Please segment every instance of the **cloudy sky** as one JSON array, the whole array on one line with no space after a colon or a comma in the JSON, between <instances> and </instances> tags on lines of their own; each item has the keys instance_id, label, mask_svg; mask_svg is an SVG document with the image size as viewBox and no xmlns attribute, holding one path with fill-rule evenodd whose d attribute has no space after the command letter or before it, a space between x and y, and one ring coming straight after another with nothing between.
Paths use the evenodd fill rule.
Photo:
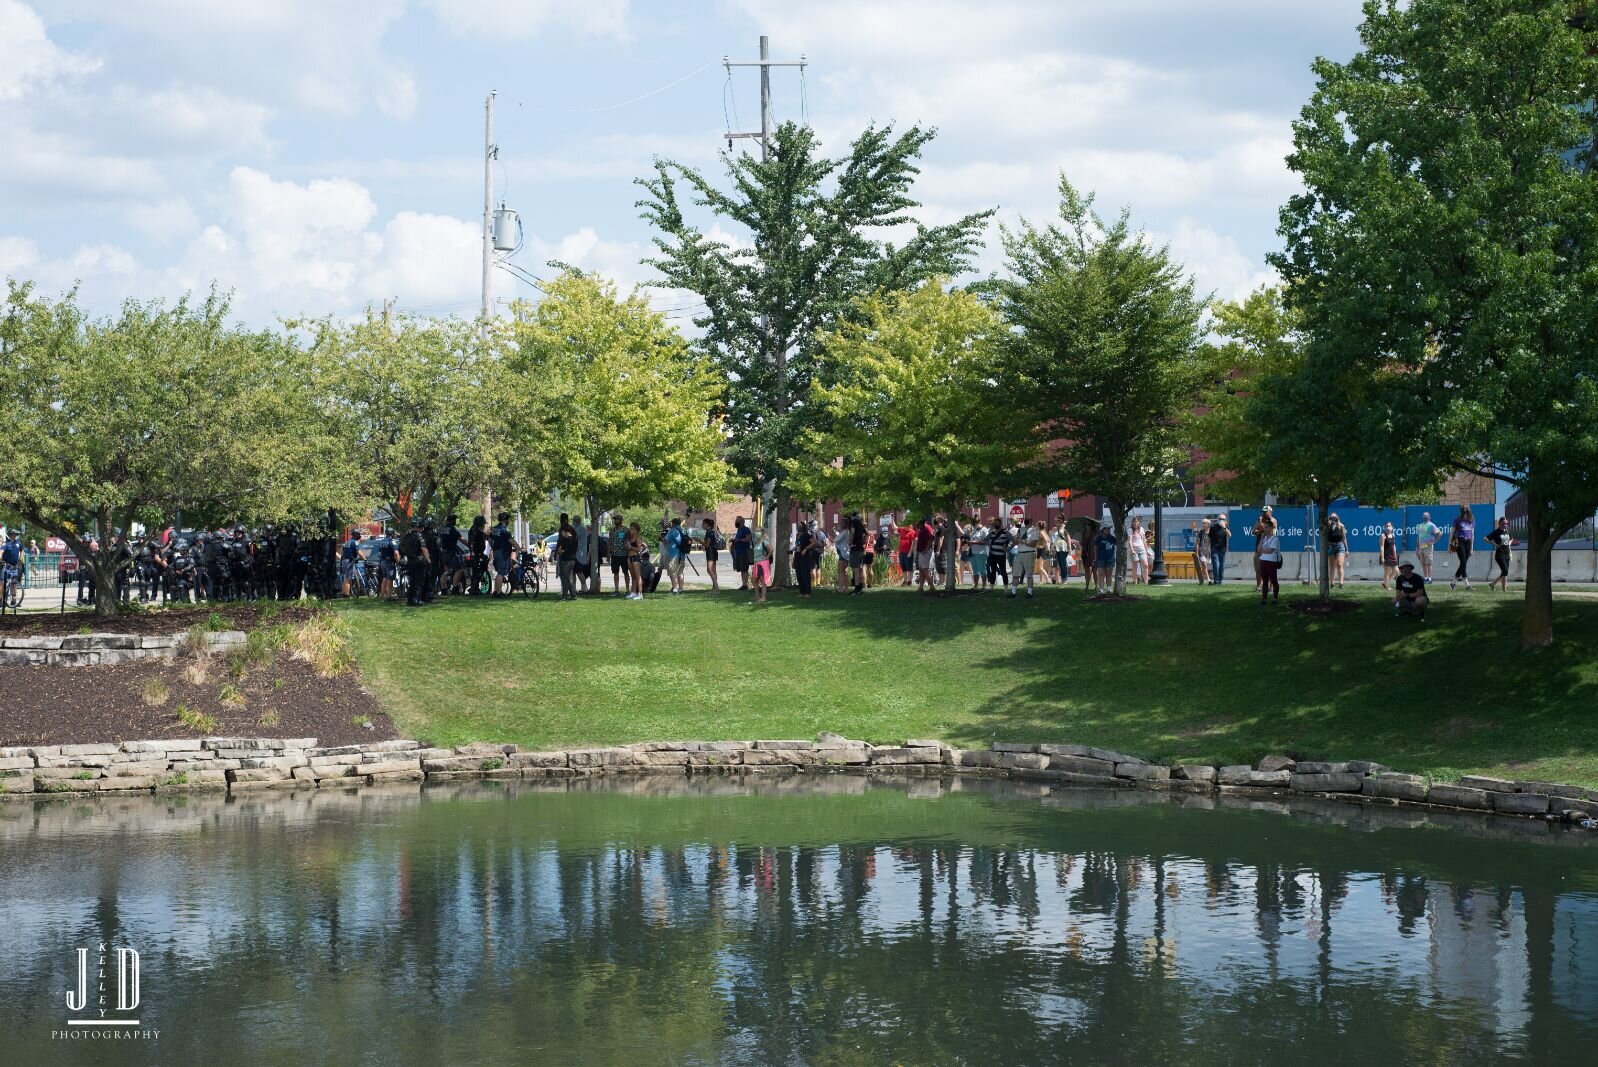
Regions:
<instances>
[{"instance_id":1,"label":"cloudy sky","mask_svg":"<svg viewBox=\"0 0 1598 1067\"><path fill-rule=\"evenodd\" d=\"M868 121L936 125L918 191L930 222L993 206L1006 218L1048 216L1060 171L1170 244L1206 289L1231 298L1264 281L1278 206L1295 186L1282 161L1315 55L1345 58L1355 48L1359 0L1116 0L683 0L669 4L600 0L0 0L0 274L30 278L55 291L80 281L87 303L105 311L125 297L171 297L215 282L234 291L243 318L350 313L388 298L419 314L473 313L479 297L484 96L497 88L498 189L523 217L528 237L518 262L539 274L555 258L640 283L650 233L637 217L634 181L657 155L715 169L727 127L758 126L758 77L747 68L727 77L720 58L753 58L759 33L771 35L774 59L808 57L809 71L773 73L777 118L808 118L835 153ZM532 296L531 289L500 272L497 296Z\"/></svg>"}]
</instances>

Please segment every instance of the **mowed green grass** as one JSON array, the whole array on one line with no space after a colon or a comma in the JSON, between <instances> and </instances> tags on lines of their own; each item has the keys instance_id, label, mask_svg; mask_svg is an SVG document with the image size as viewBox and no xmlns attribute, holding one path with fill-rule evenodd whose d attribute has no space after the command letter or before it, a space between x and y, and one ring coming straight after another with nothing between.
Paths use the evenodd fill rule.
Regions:
<instances>
[{"instance_id":1,"label":"mowed green grass","mask_svg":"<svg viewBox=\"0 0 1598 1067\"><path fill-rule=\"evenodd\" d=\"M1213 589L1178 583L1134 603L1088 604L1079 585L1041 589L1034 602L988 593L945 600L892 589L854 598L823 592L807 603L783 593L756 607L745 594L696 592L632 603L605 597L572 602L451 598L422 611L372 602L346 605L364 678L404 733L442 746L487 739L540 748L672 739L810 738L823 729L880 743L932 736L964 747L994 741L1071 741L1105 746L1166 760L1249 762L1276 751L1312 758L1365 758L1442 778L1481 772L1598 785L1598 599L1556 598L1557 647L1529 653L1519 650L1520 594L1438 590L1428 620L1394 619L1378 587L1349 590L1359 609L1323 620L1260 604L1246 587Z\"/></svg>"}]
</instances>

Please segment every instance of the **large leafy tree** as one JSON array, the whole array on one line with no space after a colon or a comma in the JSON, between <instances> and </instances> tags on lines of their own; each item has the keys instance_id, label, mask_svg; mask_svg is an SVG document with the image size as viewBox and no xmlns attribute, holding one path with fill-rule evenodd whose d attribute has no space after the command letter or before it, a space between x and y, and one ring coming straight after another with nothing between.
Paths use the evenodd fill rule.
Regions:
<instances>
[{"instance_id":1,"label":"large leafy tree","mask_svg":"<svg viewBox=\"0 0 1598 1067\"><path fill-rule=\"evenodd\" d=\"M1219 375L1204 395L1204 405L1190 421L1193 443L1207 454L1198 469L1243 498L1256 498L1269 491L1316 500L1323 533L1319 563L1320 598L1330 599L1330 578L1323 530L1332 500L1384 482L1390 475L1380 450L1369 450L1360 428L1368 381L1330 338L1317 343L1303 331L1302 312L1287 302L1282 287L1266 287L1237 302L1218 302L1212 306L1214 330L1222 341L1217 353Z\"/></svg>"},{"instance_id":2,"label":"large leafy tree","mask_svg":"<svg viewBox=\"0 0 1598 1067\"><path fill-rule=\"evenodd\" d=\"M655 265L668 285L695 293L704 301L701 342L729 382L724 407L732 464L745 483L763 495L769 521L776 517L777 584L787 584L789 489L784 471L801 455L804 431L820 427L820 413L808 398L818 375L819 336L847 316L857 298L880 289L906 289L934 276L959 274L969 266L990 213L974 214L944 226L926 226L914 221L911 191L920 152L934 133L915 126L896 136L891 128L871 126L856 138L846 158L822 157L812 129L789 123L778 127L767 159L729 153L723 156L731 189L724 191L696 171L668 161L657 161L655 177L639 180L647 194L638 206L657 230ZM736 232L735 240L710 233L690 219L681 196L684 186L691 204ZM909 230L908 239L896 246L887 237L895 230Z\"/></svg>"},{"instance_id":3,"label":"large leafy tree","mask_svg":"<svg viewBox=\"0 0 1598 1067\"><path fill-rule=\"evenodd\" d=\"M347 452L356 467L355 481L365 498L386 508L402 530L416 517L450 512L471 492L503 486L515 476L510 429L512 417L529 397L507 385L499 352L507 337L503 325L460 321L384 317L348 322L326 320L297 326L312 333L324 406L339 421Z\"/></svg>"},{"instance_id":4,"label":"large leafy tree","mask_svg":"<svg viewBox=\"0 0 1598 1067\"><path fill-rule=\"evenodd\" d=\"M1059 220L1041 228L1028 222L1003 234L1009 275L989 285L1012 331L999 373L1010 384L1014 417L1025 419L1040 441L1050 442L1041 458L1018 471L1020 483L1033 492L1047 492L1063 485L1098 494L1107 500L1119 544L1115 590L1125 592L1126 516L1130 508L1167 490L1169 474L1188 453L1181 424L1216 373L1214 351L1202 343L1204 302L1165 248L1152 245L1143 233L1132 230L1127 212L1108 224L1092 209L1093 197L1081 194L1062 176Z\"/></svg>"},{"instance_id":5,"label":"large leafy tree","mask_svg":"<svg viewBox=\"0 0 1598 1067\"><path fill-rule=\"evenodd\" d=\"M515 328L515 345L506 365L513 381L542 383L554 418L542 446L551 484L587 501L591 515L675 498L697 509L711 506L729 490L734 475L721 456L727 441L714 414L723 402L724 382L717 370L638 294L620 296L612 284L569 269L547 286L547 295ZM597 549L598 522L591 526Z\"/></svg>"},{"instance_id":6,"label":"large leafy tree","mask_svg":"<svg viewBox=\"0 0 1598 1067\"><path fill-rule=\"evenodd\" d=\"M878 294L862 300L858 313L821 337L821 352L833 384L818 388L814 400L828 418L807 439L808 460L795 463L792 481L810 496L906 508L921 514L941 509L953 522L973 499L983 498L1038 451L1030 427L1013 417L1009 392L993 377L1005 329L999 315L968 292L947 292L936 278L909 292ZM947 590L957 584L956 538L948 538Z\"/></svg>"},{"instance_id":7,"label":"large leafy tree","mask_svg":"<svg viewBox=\"0 0 1598 1067\"><path fill-rule=\"evenodd\" d=\"M114 317L89 319L70 294L56 300L38 296L28 284L11 282L0 318L0 389L8 399L8 432L0 436L0 507L63 539L90 566L101 590L110 590L119 563L110 534L166 520L181 512L215 521L284 521L352 506L356 498L352 473L332 425L316 403L312 364L304 350L282 333L249 331L227 323L228 302L216 295L169 305L128 301ZM108 616L118 609L114 596L99 596L97 613Z\"/></svg>"},{"instance_id":8,"label":"large leafy tree","mask_svg":"<svg viewBox=\"0 0 1598 1067\"><path fill-rule=\"evenodd\" d=\"M1380 393L1374 413L1388 437L1406 443L1389 456L1395 478L1416 478L1444 465L1509 481L1525 495L1529 516L1524 645L1547 645L1553 638L1550 552L1559 536L1598 509L1598 231L1598 175L1592 170L1593 104L1598 95L1598 43L1585 26L1588 3L1561 0L1367 0L1359 53L1347 63L1316 62L1317 88L1295 126L1295 149L1288 161L1307 186L1281 213L1286 248L1276 261L1311 332L1359 339L1344 355L1359 362Z\"/></svg>"}]
</instances>

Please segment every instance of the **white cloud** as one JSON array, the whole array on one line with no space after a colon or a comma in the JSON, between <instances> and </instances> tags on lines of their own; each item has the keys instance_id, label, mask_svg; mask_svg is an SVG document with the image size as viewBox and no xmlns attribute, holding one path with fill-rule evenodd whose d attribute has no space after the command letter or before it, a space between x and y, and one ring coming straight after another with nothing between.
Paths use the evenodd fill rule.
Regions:
<instances>
[{"instance_id":1,"label":"white cloud","mask_svg":"<svg viewBox=\"0 0 1598 1067\"><path fill-rule=\"evenodd\" d=\"M1264 285L1278 284L1280 277L1263 263L1246 255L1233 237L1219 233L1207 225L1183 218L1165 240L1173 257L1195 279L1200 296L1212 293L1219 299L1238 300ZM1151 235L1151 239L1162 240L1162 235Z\"/></svg>"},{"instance_id":2,"label":"white cloud","mask_svg":"<svg viewBox=\"0 0 1598 1067\"><path fill-rule=\"evenodd\" d=\"M64 77L89 73L99 66L99 60L61 50L48 39L44 22L32 8L18 0L0 0L0 101L20 99L29 88Z\"/></svg>"},{"instance_id":3,"label":"white cloud","mask_svg":"<svg viewBox=\"0 0 1598 1067\"><path fill-rule=\"evenodd\" d=\"M157 139L176 146L196 146L209 150L238 151L261 151L269 145L264 126L272 114L271 108L253 101L229 96L210 87L176 85L153 91L143 91L127 85L119 85L113 89L102 112L125 126L137 129L142 142Z\"/></svg>"},{"instance_id":4,"label":"white cloud","mask_svg":"<svg viewBox=\"0 0 1598 1067\"><path fill-rule=\"evenodd\" d=\"M30 238L13 237L0 237L0 277L12 277L20 279L30 275L39 260L39 249L37 243Z\"/></svg>"},{"instance_id":5,"label":"white cloud","mask_svg":"<svg viewBox=\"0 0 1598 1067\"><path fill-rule=\"evenodd\" d=\"M129 208L126 214L126 221L141 233L157 243L169 243L188 238L199 226L198 218L188 201L182 197L171 197L159 201L137 204Z\"/></svg>"},{"instance_id":6,"label":"white cloud","mask_svg":"<svg viewBox=\"0 0 1598 1067\"><path fill-rule=\"evenodd\" d=\"M466 35L530 37L550 28L570 29L593 35L620 36L625 32L630 0L424 0L440 22L452 33Z\"/></svg>"}]
</instances>

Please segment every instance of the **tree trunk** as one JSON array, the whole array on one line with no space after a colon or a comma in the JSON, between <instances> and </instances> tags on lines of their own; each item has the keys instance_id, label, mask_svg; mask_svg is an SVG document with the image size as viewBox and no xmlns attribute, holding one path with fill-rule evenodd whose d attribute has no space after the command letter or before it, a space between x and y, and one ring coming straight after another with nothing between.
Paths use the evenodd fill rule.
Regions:
<instances>
[{"instance_id":1,"label":"tree trunk","mask_svg":"<svg viewBox=\"0 0 1598 1067\"><path fill-rule=\"evenodd\" d=\"M590 574L589 593L594 596L602 595L601 583L603 578L599 566L599 548L601 535L598 521L601 512L595 495L591 493L584 496L589 518L590 539L589 558Z\"/></svg>"},{"instance_id":2,"label":"tree trunk","mask_svg":"<svg viewBox=\"0 0 1598 1067\"><path fill-rule=\"evenodd\" d=\"M791 585L791 524L789 518L790 496L786 488L778 484L773 495L772 516L775 526L773 541L774 551L774 573L773 588L786 589Z\"/></svg>"},{"instance_id":3,"label":"tree trunk","mask_svg":"<svg viewBox=\"0 0 1598 1067\"><path fill-rule=\"evenodd\" d=\"M1128 506L1117 499L1109 498L1107 500L1116 537L1117 549L1113 583L1113 595L1124 596L1126 591L1126 572L1128 559L1129 541L1126 523Z\"/></svg>"},{"instance_id":4,"label":"tree trunk","mask_svg":"<svg viewBox=\"0 0 1598 1067\"><path fill-rule=\"evenodd\" d=\"M1551 555L1555 534L1540 513L1541 509L1532 506L1528 530L1525 605L1523 619L1522 648L1545 647L1553 643L1553 613L1551 583Z\"/></svg>"},{"instance_id":5,"label":"tree trunk","mask_svg":"<svg viewBox=\"0 0 1598 1067\"><path fill-rule=\"evenodd\" d=\"M1320 536L1318 540L1319 598L1322 603L1330 602L1331 594L1329 563L1329 548L1326 537L1328 523L1327 519L1331 498L1330 490L1322 489L1317 496L1318 517L1320 528Z\"/></svg>"},{"instance_id":6,"label":"tree trunk","mask_svg":"<svg viewBox=\"0 0 1598 1067\"><path fill-rule=\"evenodd\" d=\"M952 595L958 588L959 554L959 540L957 516L959 507L956 505L946 508L945 558L946 562L945 592Z\"/></svg>"}]
</instances>

